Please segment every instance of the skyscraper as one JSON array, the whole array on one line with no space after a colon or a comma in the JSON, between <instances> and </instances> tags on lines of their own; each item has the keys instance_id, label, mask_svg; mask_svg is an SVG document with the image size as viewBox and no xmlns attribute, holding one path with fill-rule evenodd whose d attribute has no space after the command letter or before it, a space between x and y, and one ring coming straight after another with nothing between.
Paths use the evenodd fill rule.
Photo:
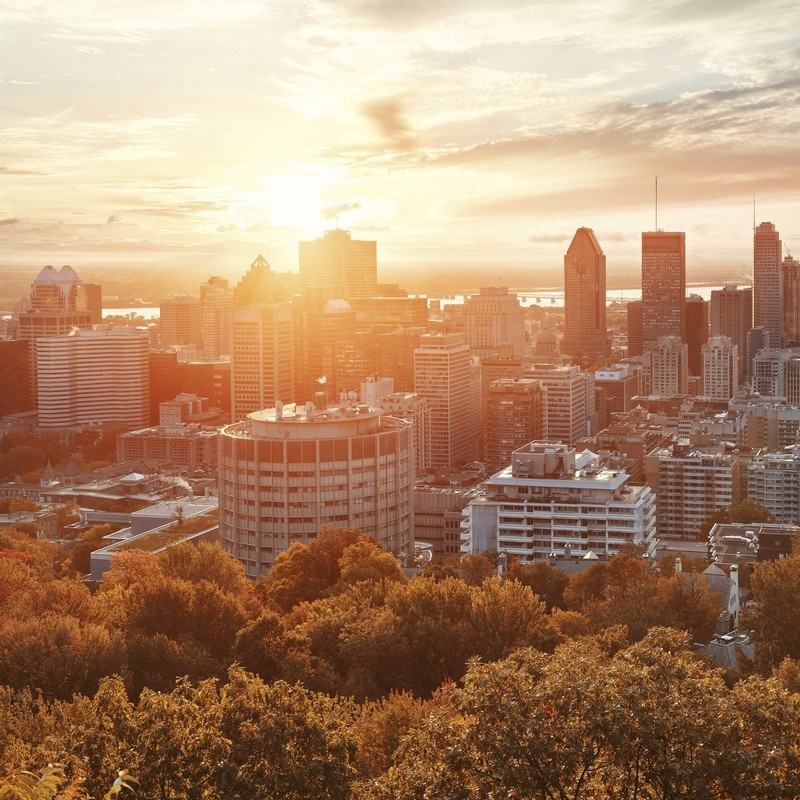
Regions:
<instances>
[{"instance_id":1,"label":"skyscraper","mask_svg":"<svg viewBox=\"0 0 800 800\"><path fill-rule=\"evenodd\" d=\"M230 356L232 344L232 323L233 293L229 285L228 280L217 276L213 276L200 286L201 321L203 342L203 357L208 360L214 360L224 356Z\"/></svg>"},{"instance_id":2,"label":"skyscraper","mask_svg":"<svg viewBox=\"0 0 800 800\"><path fill-rule=\"evenodd\" d=\"M480 289L480 293L469 297L464 303L464 318L467 341L472 353L494 353L501 349L510 350L514 356L523 356L525 348L525 314L516 295L509 292L508 288L486 287Z\"/></svg>"},{"instance_id":3,"label":"skyscraper","mask_svg":"<svg viewBox=\"0 0 800 800\"><path fill-rule=\"evenodd\" d=\"M703 376L703 395L713 400L730 401L738 387L738 349L728 336L717 335L709 338L702 348Z\"/></svg>"},{"instance_id":4,"label":"skyscraper","mask_svg":"<svg viewBox=\"0 0 800 800\"><path fill-rule=\"evenodd\" d=\"M148 333L129 327L120 327L107 330L77 331L70 335L42 338L37 341L38 394L39 425L43 428L65 428L94 423L119 422L133 428L147 426L149 419Z\"/></svg>"},{"instance_id":5,"label":"skyscraper","mask_svg":"<svg viewBox=\"0 0 800 800\"><path fill-rule=\"evenodd\" d=\"M691 294L685 301L685 340L688 350L688 370L690 376L701 376L703 372L702 348L707 342L709 334L708 302L699 295Z\"/></svg>"},{"instance_id":6,"label":"skyscraper","mask_svg":"<svg viewBox=\"0 0 800 800\"><path fill-rule=\"evenodd\" d=\"M720 290L711 291L710 302L710 332L712 336L718 335L727 336L737 348L738 352L737 379L739 384L744 382L746 374L747 334L752 329L752 287L739 288L735 285L726 285Z\"/></svg>"},{"instance_id":7,"label":"skyscraper","mask_svg":"<svg viewBox=\"0 0 800 800\"><path fill-rule=\"evenodd\" d=\"M592 361L604 358L609 352L606 318L606 258L591 228L578 228L564 258L564 296L565 332L561 348L562 352L583 360Z\"/></svg>"},{"instance_id":8,"label":"skyscraper","mask_svg":"<svg viewBox=\"0 0 800 800\"><path fill-rule=\"evenodd\" d=\"M162 301L160 305L160 342L162 347L166 348L177 346L195 348L195 354L202 349L203 340L201 318L201 305L198 298L186 296L179 296Z\"/></svg>"},{"instance_id":9,"label":"skyscraper","mask_svg":"<svg viewBox=\"0 0 800 800\"><path fill-rule=\"evenodd\" d=\"M688 347L678 336L662 336L649 351L651 362L651 394L662 397L672 397L676 395L686 395L688 387Z\"/></svg>"},{"instance_id":10,"label":"skyscraper","mask_svg":"<svg viewBox=\"0 0 800 800\"><path fill-rule=\"evenodd\" d=\"M352 240L349 231L336 229L325 232L324 238L299 243L299 272L303 289L315 287L327 287L345 289L345 298L368 297L376 294L377 280L377 264L376 241Z\"/></svg>"},{"instance_id":11,"label":"skyscraper","mask_svg":"<svg viewBox=\"0 0 800 800\"><path fill-rule=\"evenodd\" d=\"M786 346L797 346L800 342L800 261L787 253L782 262L782 272L784 299L784 338Z\"/></svg>"},{"instance_id":12,"label":"skyscraper","mask_svg":"<svg viewBox=\"0 0 800 800\"><path fill-rule=\"evenodd\" d=\"M784 306L783 275L781 265L781 243L779 234L771 222L763 222L754 230L754 270L753 277L754 327L762 326L770 333L769 346L773 348L781 348L784 342Z\"/></svg>"},{"instance_id":13,"label":"skyscraper","mask_svg":"<svg viewBox=\"0 0 800 800\"><path fill-rule=\"evenodd\" d=\"M291 304L235 308L233 316L233 328L231 366L232 420L237 421L243 419L250 413L274 406L279 401L286 402L295 395L296 383L295 313Z\"/></svg>"},{"instance_id":14,"label":"skyscraper","mask_svg":"<svg viewBox=\"0 0 800 800\"><path fill-rule=\"evenodd\" d=\"M447 469L472 457L472 442L470 356L464 335L459 333L432 333L420 336L420 346L415 350L414 363L414 390L422 397L428 398L431 412L431 466Z\"/></svg>"},{"instance_id":15,"label":"skyscraper","mask_svg":"<svg viewBox=\"0 0 800 800\"><path fill-rule=\"evenodd\" d=\"M686 291L685 232L674 232L655 231L642 233L642 329L643 347L645 351L651 348L661 336L677 336L685 341L685 297Z\"/></svg>"}]
</instances>

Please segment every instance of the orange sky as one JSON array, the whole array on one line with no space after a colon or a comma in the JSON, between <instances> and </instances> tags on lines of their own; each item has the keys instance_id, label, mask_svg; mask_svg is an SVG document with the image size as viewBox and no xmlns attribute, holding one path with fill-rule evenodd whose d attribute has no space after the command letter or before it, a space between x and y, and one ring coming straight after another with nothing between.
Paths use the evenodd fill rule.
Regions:
<instances>
[{"instance_id":1,"label":"orange sky","mask_svg":"<svg viewBox=\"0 0 800 800\"><path fill-rule=\"evenodd\" d=\"M0 9L0 263L195 262L202 276L229 269L239 273L260 252L279 270L297 269L297 243L337 225L379 242L379 264L462 262L558 266L577 226L592 227L607 256L609 273L638 264L641 231L653 228L653 177L659 175L659 227L687 232L687 262L692 276L722 265L736 275L750 271L754 194L757 219L775 222L789 248L800 252L800 97L799 7L796 2L737 0L524 2L519 0L343 0L328 2L78 2L41 4L6 0Z\"/></svg>"}]
</instances>

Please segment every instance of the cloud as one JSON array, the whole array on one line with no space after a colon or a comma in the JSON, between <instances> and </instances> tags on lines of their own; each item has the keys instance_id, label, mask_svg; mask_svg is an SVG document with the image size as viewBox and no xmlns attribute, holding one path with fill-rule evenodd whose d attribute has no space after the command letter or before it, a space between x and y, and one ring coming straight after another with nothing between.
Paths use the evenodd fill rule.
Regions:
<instances>
[{"instance_id":1,"label":"cloud","mask_svg":"<svg viewBox=\"0 0 800 800\"><path fill-rule=\"evenodd\" d=\"M18 218L7 218L5 219L0 219L0 227L12 226L16 225L22 221Z\"/></svg>"},{"instance_id":2,"label":"cloud","mask_svg":"<svg viewBox=\"0 0 800 800\"><path fill-rule=\"evenodd\" d=\"M121 219L121 217L117 215L112 215L107 218L106 223L109 224L113 224L119 222Z\"/></svg>"},{"instance_id":3,"label":"cloud","mask_svg":"<svg viewBox=\"0 0 800 800\"><path fill-rule=\"evenodd\" d=\"M346 212L360 209L362 204L358 201L348 201L344 202L331 204L326 204L322 209L321 214L324 220L329 220L334 219Z\"/></svg>"},{"instance_id":4,"label":"cloud","mask_svg":"<svg viewBox=\"0 0 800 800\"><path fill-rule=\"evenodd\" d=\"M362 107L362 112L369 120L375 124L381 134L399 149L409 149L415 144L410 128L405 118L405 111L403 99L397 96L378 99L365 103Z\"/></svg>"}]
</instances>

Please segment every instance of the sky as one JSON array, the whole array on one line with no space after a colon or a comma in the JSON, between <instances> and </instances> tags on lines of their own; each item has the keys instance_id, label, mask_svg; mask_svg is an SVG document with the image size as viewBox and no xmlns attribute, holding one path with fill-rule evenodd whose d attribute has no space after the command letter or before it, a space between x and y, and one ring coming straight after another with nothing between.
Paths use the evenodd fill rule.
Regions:
<instances>
[{"instance_id":1,"label":"sky","mask_svg":"<svg viewBox=\"0 0 800 800\"><path fill-rule=\"evenodd\" d=\"M0 263L107 263L196 265L201 276L247 264L261 252L276 271L297 270L297 243L339 226L357 238L378 240L379 264L432 266L450 264L558 266L577 227L592 227L607 256L608 274L640 264L641 231L655 229L655 181L658 177L658 228L686 231L688 273L696 278L720 266L736 274L752 271L752 217L774 222L788 248L800 254L800 9L796 0L571 0L526 2L522 0L187 0L115 2L0 0Z\"/></svg>"}]
</instances>

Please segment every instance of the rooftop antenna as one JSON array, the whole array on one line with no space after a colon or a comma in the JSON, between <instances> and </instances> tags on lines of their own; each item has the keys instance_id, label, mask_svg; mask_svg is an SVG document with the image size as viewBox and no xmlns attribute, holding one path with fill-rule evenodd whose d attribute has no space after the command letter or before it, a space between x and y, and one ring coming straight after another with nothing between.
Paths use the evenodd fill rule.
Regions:
<instances>
[{"instance_id":1,"label":"rooftop antenna","mask_svg":"<svg viewBox=\"0 0 800 800\"><path fill-rule=\"evenodd\" d=\"M656 174L655 179L655 231L658 232L658 180Z\"/></svg>"},{"instance_id":2,"label":"rooftop antenna","mask_svg":"<svg viewBox=\"0 0 800 800\"><path fill-rule=\"evenodd\" d=\"M753 198L753 230L755 233L756 225L756 196L754 193Z\"/></svg>"}]
</instances>

